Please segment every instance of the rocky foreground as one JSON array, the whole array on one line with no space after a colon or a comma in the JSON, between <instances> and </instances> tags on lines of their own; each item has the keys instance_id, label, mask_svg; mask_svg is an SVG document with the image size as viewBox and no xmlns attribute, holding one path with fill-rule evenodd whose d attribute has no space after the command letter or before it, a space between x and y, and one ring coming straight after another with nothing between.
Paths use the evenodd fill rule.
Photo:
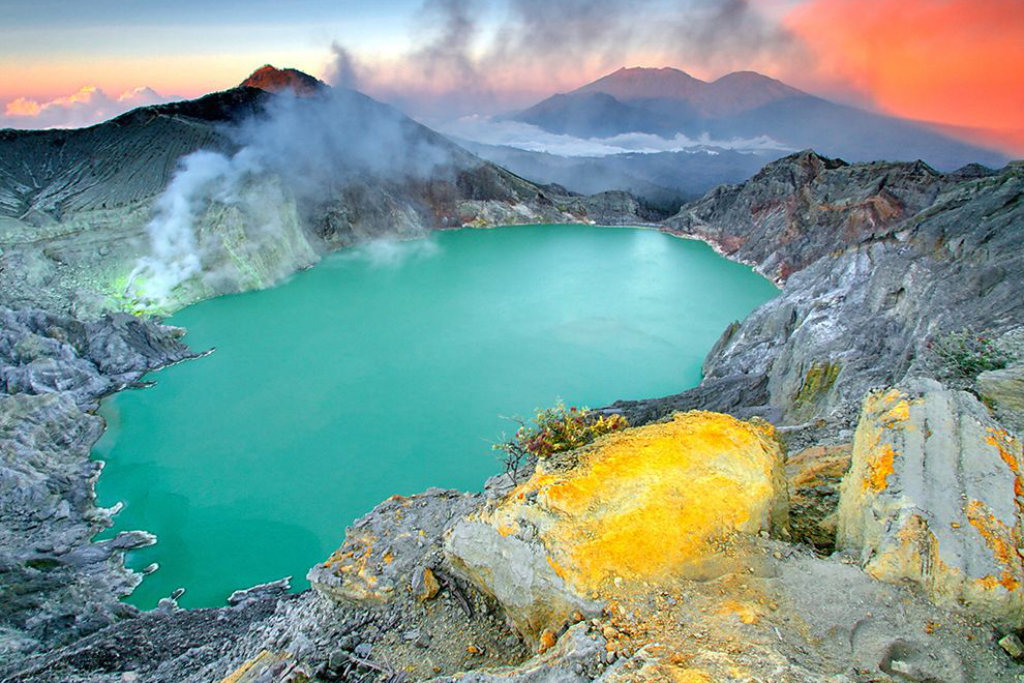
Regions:
<instances>
[{"instance_id":1,"label":"rocky foreground","mask_svg":"<svg viewBox=\"0 0 1024 683\"><path fill-rule=\"evenodd\" d=\"M662 224L665 231L704 239L781 283L781 295L726 331L706 360L704 382L682 395L611 405L634 426L578 450L545 458L517 479L495 476L481 494L436 490L384 502L348 529L339 550L309 572L314 589L294 596L281 583L238 593L221 609L179 610L172 599L142 615L115 600L139 579L123 570L122 550L150 541L141 532L91 544L112 513L94 508L92 486L99 469L87 456L103 425L93 413L97 398L137 381L145 370L188 357L176 331L121 314L83 323L70 316L23 309L47 301L6 286L0 333L0 549L0 674L10 681L288 681L323 680L546 681L1012 681L1024 674L1018 637L1024 624L1024 457L1020 437L1024 424L1024 281L1024 168L939 174L922 164L846 164L807 152L773 163L744 185L718 188ZM2 242L5 284L38 272L34 263L81 249L69 228L30 242ZM965 327L1008 367L981 372L937 351L938 343ZM547 196L532 188L532 196L492 194L458 225L500 221ZM80 262L64 259L48 266L61 287L83 287ZM77 315L111 294L92 279ZM119 232L89 233L103 243ZM385 211L365 224L391 220Z\"/></svg>"}]
</instances>

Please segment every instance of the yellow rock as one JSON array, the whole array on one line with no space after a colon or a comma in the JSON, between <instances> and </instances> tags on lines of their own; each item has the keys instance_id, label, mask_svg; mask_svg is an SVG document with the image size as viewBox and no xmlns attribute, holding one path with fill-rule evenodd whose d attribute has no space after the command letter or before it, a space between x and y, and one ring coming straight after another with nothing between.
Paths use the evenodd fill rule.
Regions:
<instances>
[{"instance_id":1,"label":"yellow rock","mask_svg":"<svg viewBox=\"0 0 1024 683\"><path fill-rule=\"evenodd\" d=\"M272 652L263 650L250 660L244 663L230 675L223 679L220 683L270 683L282 680L286 674L295 674L295 681L308 680L301 671L297 671L293 661L292 666L282 667L281 676L272 676L271 669L278 665L291 659L289 654L281 652Z\"/></svg>"},{"instance_id":2,"label":"yellow rock","mask_svg":"<svg viewBox=\"0 0 1024 683\"><path fill-rule=\"evenodd\" d=\"M422 585L419 592L416 597L421 601L429 600L434 598L440 590L440 585L433 572L430 568L424 568L422 572Z\"/></svg>"},{"instance_id":3,"label":"yellow rock","mask_svg":"<svg viewBox=\"0 0 1024 683\"><path fill-rule=\"evenodd\" d=\"M551 523L542 532L552 565L580 593L601 589L617 575L628 581L656 581L676 573L682 566L716 553L716 545L736 532L756 533L785 523L787 508L781 454L770 425L744 422L725 415L703 412L676 415L671 422L627 430L607 437L594 448L584 452L577 467L562 471L540 471L517 492L537 492L537 505L526 504L515 494L495 518L536 517L535 506L548 515Z\"/></svg>"},{"instance_id":4,"label":"yellow rock","mask_svg":"<svg viewBox=\"0 0 1024 683\"><path fill-rule=\"evenodd\" d=\"M592 593L604 597L646 582L655 585L698 568L717 553L732 536L776 529L786 525L787 503L782 453L771 426L762 422L745 422L726 415L697 411L673 416L672 421L616 432L573 454L543 461L531 478L511 492L499 506L480 513L455 528L447 548L450 558L466 577L499 600L523 635L534 638L545 628L558 629Z\"/></svg>"}]
</instances>

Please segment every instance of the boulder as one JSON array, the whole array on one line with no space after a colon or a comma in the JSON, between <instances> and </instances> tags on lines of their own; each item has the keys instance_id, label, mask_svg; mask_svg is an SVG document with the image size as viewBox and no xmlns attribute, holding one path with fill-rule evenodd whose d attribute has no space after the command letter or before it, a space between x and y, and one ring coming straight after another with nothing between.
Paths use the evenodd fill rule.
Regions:
<instances>
[{"instance_id":1,"label":"boulder","mask_svg":"<svg viewBox=\"0 0 1024 683\"><path fill-rule=\"evenodd\" d=\"M977 377L977 386L980 396L990 403L994 405L999 415L1008 426L1024 433L1024 364L1017 364L1003 369L984 372Z\"/></svg>"},{"instance_id":2,"label":"boulder","mask_svg":"<svg viewBox=\"0 0 1024 683\"><path fill-rule=\"evenodd\" d=\"M557 632L573 613L592 614L601 606L603 597L625 585L652 584L687 575L697 576L734 535L785 529L788 514L782 451L771 426L763 422L745 422L726 415L697 411L673 416L671 421L613 433L582 449L541 461L532 477L502 499L453 526L444 547L453 569L500 603L518 631L533 643L546 630Z\"/></svg>"},{"instance_id":3,"label":"boulder","mask_svg":"<svg viewBox=\"0 0 1024 683\"><path fill-rule=\"evenodd\" d=\"M918 584L935 603L952 606L964 602L976 615L1012 626L1024 624L1024 605L1021 522L1024 499L1022 443L999 427L978 400L966 392L948 390L934 380L914 380L905 388L871 393L866 397L854 439L852 465L841 486L837 546L858 552L863 569L879 580L891 582L909 580Z\"/></svg>"}]
</instances>

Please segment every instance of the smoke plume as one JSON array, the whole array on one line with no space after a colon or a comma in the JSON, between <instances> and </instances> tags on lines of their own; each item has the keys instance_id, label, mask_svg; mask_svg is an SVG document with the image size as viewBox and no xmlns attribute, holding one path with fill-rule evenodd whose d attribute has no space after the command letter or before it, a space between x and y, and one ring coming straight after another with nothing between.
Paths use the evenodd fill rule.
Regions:
<instances>
[{"instance_id":1,"label":"smoke plume","mask_svg":"<svg viewBox=\"0 0 1024 683\"><path fill-rule=\"evenodd\" d=\"M394 110L353 91L339 87L305 99L286 94L270 98L263 113L222 131L234 144L234 154L200 150L185 157L157 204L148 228L152 253L139 260L130 278L127 295L159 309L175 302L175 289L194 278L213 290L239 276L232 270L246 270L251 263L272 266L273 258L263 258L268 253L299 253L299 263L285 262L277 276L316 258L309 240L310 222L320 207L351 185L397 182L434 177L451 170L453 149L446 141ZM218 220L238 227L243 233L223 235L202 229L205 224ZM281 207L297 207L291 214ZM354 78L341 73L342 80Z\"/></svg>"}]
</instances>

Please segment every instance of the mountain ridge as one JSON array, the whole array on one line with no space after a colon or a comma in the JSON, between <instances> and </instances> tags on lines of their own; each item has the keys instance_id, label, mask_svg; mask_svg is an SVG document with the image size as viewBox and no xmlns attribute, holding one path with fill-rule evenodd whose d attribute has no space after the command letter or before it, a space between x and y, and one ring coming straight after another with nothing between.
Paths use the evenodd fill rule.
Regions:
<instances>
[{"instance_id":1,"label":"mountain ridge","mask_svg":"<svg viewBox=\"0 0 1024 683\"><path fill-rule=\"evenodd\" d=\"M793 150L812 148L825 155L841 157L850 161L912 161L921 159L942 170L952 170L973 162L999 168L1009 160L1003 153L959 140L918 122L838 104L800 90L778 80L752 71L738 71L707 83L673 67L656 68L636 67L618 70L567 93L552 96L506 118L538 126L546 131L586 138L603 137L636 132L671 137L681 134L696 139L705 134L720 140L751 139L766 136ZM596 122L580 113L597 95L603 95L602 110L606 115Z\"/></svg>"}]
</instances>

